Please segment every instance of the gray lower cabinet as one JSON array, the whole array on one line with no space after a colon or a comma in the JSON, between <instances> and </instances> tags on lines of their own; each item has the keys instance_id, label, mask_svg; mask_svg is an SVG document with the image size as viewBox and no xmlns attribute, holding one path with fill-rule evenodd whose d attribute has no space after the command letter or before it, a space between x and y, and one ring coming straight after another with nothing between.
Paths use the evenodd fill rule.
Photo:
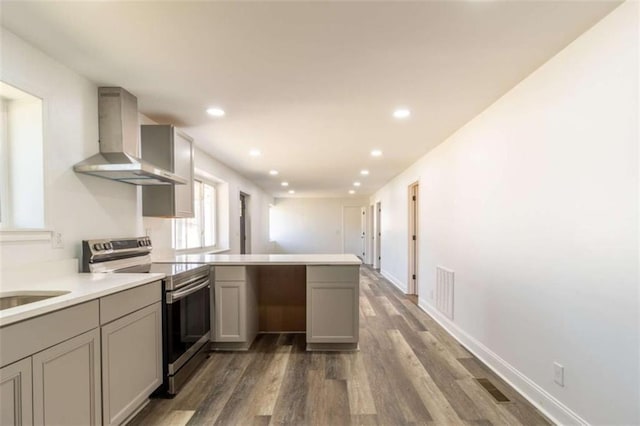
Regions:
<instances>
[{"instance_id":1,"label":"gray lower cabinet","mask_svg":"<svg viewBox=\"0 0 640 426\"><path fill-rule=\"evenodd\" d=\"M215 309L214 332L214 347L221 349L247 349L255 338L258 326L257 308L257 292L255 271L243 266L222 266L215 269L214 299Z\"/></svg>"},{"instance_id":2,"label":"gray lower cabinet","mask_svg":"<svg viewBox=\"0 0 640 426\"><path fill-rule=\"evenodd\" d=\"M359 266L307 266L307 332L306 339L310 349L322 349L325 344L328 349L335 345L336 348L346 348L341 344L357 344L359 333Z\"/></svg>"},{"instance_id":3,"label":"gray lower cabinet","mask_svg":"<svg viewBox=\"0 0 640 426\"><path fill-rule=\"evenodd\" d=\"M81 425L120 424L127 420L162 382L162 353L161 282L157 281L0 328L0 425Z\"/></svg>"},{"instance_id":4,"label":"gray lower cabinet","mask_svg":"<svg viewBox=\"0 0 640 426\"><path fill-rule=\"evenodd\" d=\"M32 410L32 369L31 358L27 358L4 367L0 369L0 425L29 425L33 423Z\"/></svg>"},{"instance_id":5,"label":"gray lower cabinet","mask_svg":"<svg viewBox=\"0 0 640 426\"><path fill-rule=\"evenodd\" d=\"M215 281L216 321L215 340L219 342L241 342L246 340L246 290L244 282L222 281Z\"/></svg>"},{"instance_id":6,"label":"gray lower cabinet","mask_svg":"<svg viewBox=\"0 0 640 426\"><path fill-rule=\"evenodd\" d=\"M33 367L33 425L101 425L100 353L100 333L97 328L68 340L36 354L32 357Z\"/></svg>"},{"instance_id":7,"label":"gray lower cabinet","mask_svg":"<svg viewBox=\"0 0 640 426\"><path fill-rule=\"evenodd\" d=\"M103 404L103 425L120 424L128 418L148 397L162 382L162 325L161 303L158 302L102 326L102 382Z\"/></svg>"}]
</instances>

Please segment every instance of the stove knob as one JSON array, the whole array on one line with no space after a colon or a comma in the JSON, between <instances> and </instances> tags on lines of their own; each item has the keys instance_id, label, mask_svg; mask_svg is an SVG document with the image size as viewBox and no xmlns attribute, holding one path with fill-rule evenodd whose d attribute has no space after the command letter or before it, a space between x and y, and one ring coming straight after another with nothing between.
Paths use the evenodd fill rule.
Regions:
<instances>
[{"instance_id":1,"label":"stove knob","mask_svg":"<svg viewBox=\"0 0 640 426\"><path fill-rule=\"evenodd\" d=\"M105 243L104 246L104 248L108 250L112 250L113 248L113 247L112 243Z\"/></svg>"},{"instance_id":2,"label":"stove knob","mask_svg":"<svg viewBox=\"0 0 640 426\"><path fill-rule=\"evenodd\" d=\"M147 238L146 241L147 246L151 247L149 246L151 246L151 242L149 238Z\"/></svg>"},{"instance_id":3,"label":"stove knob","mask_svg":"<svg viewBox=\"0 0 640 426\"><path fill-rule=\"evenodd\" d=\"M93 249L97 251L102 250L102 244L94 244L93 247Z\"/></svg>"}]
</instances>

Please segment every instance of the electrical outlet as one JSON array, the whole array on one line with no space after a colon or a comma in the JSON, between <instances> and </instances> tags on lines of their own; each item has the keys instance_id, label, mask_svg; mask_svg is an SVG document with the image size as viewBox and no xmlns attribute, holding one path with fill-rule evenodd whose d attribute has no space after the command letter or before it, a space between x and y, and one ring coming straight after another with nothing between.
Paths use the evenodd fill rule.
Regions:
<instances>
[{"instance_id":1,"label":"electrical outlet","mask_svg":"<svg viewBox=\"0 0 640 426\"><path fill-rule=\"evenodd\" d=\"M554 362L554 382L559 385L559 386L564 387L564 367L560 364L556 362Z\"/></svg>"},{"instance_id":2,"label":"electrical outlet","mask_svg":"<svg viewBox=\"0 0 640 426\"><path fill-rule=\"evenodd\" d=\"M52 239L52 248L56 249L60 249L64 248L63 238L61 233L57 232L53 232Z\"/></svg>"}]
</instances>

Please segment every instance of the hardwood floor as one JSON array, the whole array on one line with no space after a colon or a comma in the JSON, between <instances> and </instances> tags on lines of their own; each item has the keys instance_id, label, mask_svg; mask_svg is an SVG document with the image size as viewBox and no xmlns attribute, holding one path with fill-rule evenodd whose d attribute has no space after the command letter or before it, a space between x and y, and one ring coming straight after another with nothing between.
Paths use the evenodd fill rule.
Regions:
<instances>
[{"instance_id":1,"label":"hardwood floor","mask_svg":"<svg viewBox=\"0 0 640 426\"><path fill-rule=\"evenodd\" d=\"M461 346L429 316L370 267L362 267L360 299L360 352L305 352L305 334L260 334L248 352L213 352L205 364L173 400L154 399L131 421L132 425L264 425L274 424L297 425L392 425L415 424L446 425L549 425L549 421L513 389L501 380ZM510 402L497 402L489 391L476 379L487 379L493 393L503 394Z\"/></svg>"}]
</instances>

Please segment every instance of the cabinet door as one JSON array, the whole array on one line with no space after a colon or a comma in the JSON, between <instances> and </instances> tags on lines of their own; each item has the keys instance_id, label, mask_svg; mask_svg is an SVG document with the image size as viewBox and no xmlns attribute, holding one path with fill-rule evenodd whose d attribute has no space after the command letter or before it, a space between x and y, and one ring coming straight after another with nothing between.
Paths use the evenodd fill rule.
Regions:
<instances>
[{"instance_id":1,"label":"cabinet door","mask_svg":"<svg viewBox=\"0 0 640 426\"><path fill-rule=\"evenodd\" d=\"M132 414L162 382L162 332L161 303L156 303L145 308L132 313L102 327L102 383L103 405L103 425L120 424Z\"/></svg>"},{"instance_id":2,"label":"cabinet door","mask_svg":"<svg viewBox=\"0 0 640 426\"><path fill-rule=\"evenodd\" d=\"M4 426L7 425L32 425L32 370L31 359L30 357L4 367L0 369L0 424Z\"/></svg>"},{"instance_id":3,"label":"cabinet door","mask_svg":"<svg viewBox=\"0 0 640 426\"><path fill-rule=\"evenodd\" d=\"M68 340L32 356L33 364L33 409L34 425L97 425L101 423L100 360L100 343L99 328L88 332Z\"/></svg>"},{"instance_id":4,"label":"cabinet door","mask_svg":"<svg viewBox=\"0 0 640 426\"><path fill-rule=\"evenodd\" d=\"M246 290L244 281L215 281L215 340L219 342L242 342L246 341Z\"/></svg>"},{"instance_id":5,"label":"cabinet door","mask_svg":"<svg viewBox=\"0 0 640 426\"><path fill-rule=\"evenodd\" d=\"M307 282L307 343L358 343L358 329L359 325L358 316L359 299L357 282Z\"/></svg>"},{"instance_id":6,"label":"cabinet door","mask_svg":"<svg viewBox=\"0 0 640 426\"><path fill-rule=\"evenodd\" d=\"M175 185L175 207L176 217L194 217L194 195L193 172L194 168L193 163L193 150L192 141L180 132L174 129L174 160L175 174L189 180L185 185Z\"/></svg>"}]
</instances>

